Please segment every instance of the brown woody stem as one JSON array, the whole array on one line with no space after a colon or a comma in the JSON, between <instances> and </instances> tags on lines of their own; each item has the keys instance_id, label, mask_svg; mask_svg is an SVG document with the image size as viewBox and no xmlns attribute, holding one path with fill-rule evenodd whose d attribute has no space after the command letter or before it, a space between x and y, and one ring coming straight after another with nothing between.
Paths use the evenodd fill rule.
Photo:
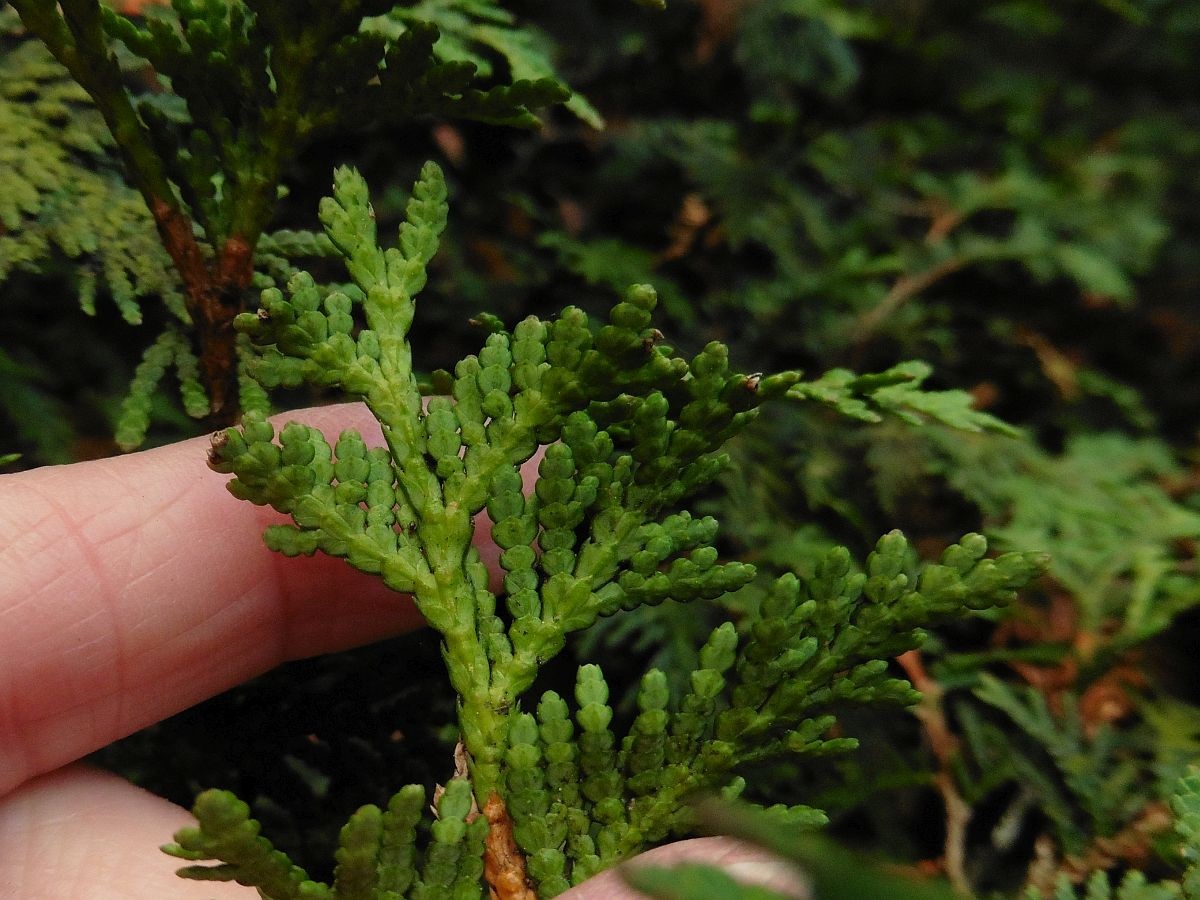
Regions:
<instances>
[{"instance_id":1,"label":"brown woody stem","mask_svg":"<svg viewBox=\"0 0 1200 900\"><path fill-rule=\"evenodd\" d=\"M524 857L513 836L513 821L499 793L491 792L484 806L483 813L489 825L485 846L485 878L489 886L491 897L497 900L536 900L536 893L530 888L527 880Z\"/></svg>"},{"instance_id":2,"label":"brown woody stem","mask_svg":"<svg viewBox=\"0 0 1200 900\"><path fill-rule=\"evenodd\" d=\"M175 206L159 198L154 198L149 205L162 240L184 283L186 307L192 318L198 344L201 379L210 399L210 413L217 417L233 394L236 381L235 333L232 325L233 319L244 309L244 295L253 274L253 248L247 240L235 235L227 240L213 264L207 261L194 235L191 220ZM236 409L236 404L229 408L230 413Z\"/></svg>"},{"instance_id":3,"label":"brown woody stem","mask_svg":"<svg viewBox=\"0 0 1200 900\"><path fill-rule=\"evenodd\" d=\"M253 241L236 234L226 240L213 261L207 260L193 232L193 222L177 202L163 162L122 83L121 71L105 43L98 0L65 0L59 7L36 0L18 0L13 4L31 32L38 36L94 101L111 132L132 184L140 191L150 209L162 241L183 281L186 307L193 320L198 345L201 380L210 399L210 410L213 415L236 413L236 402L227 406L236 386L235 334L231 322L243 308L245 291L253 274Z\"/></svg>"},{"instance_id":4,"label":"brown woody stem","mask_svg":"<svg viewBox=\"0 0 1200 900\"><path fill-rule=\"evenodd\" d=\"M970 880L967 874L965 853L968 827L974 811L959 793L954 776L954 761L959 744L946 718L943 703L944 689L926 671L919 651L911 650L899 656L897 660L912 684L923 696L913 711L922 726L931 750L937 761L938 769L933 778L933 783L942 799L946 817L944 848L942 867L956 892L963 896L972 896Z\"/></svg>"}]
</instances>

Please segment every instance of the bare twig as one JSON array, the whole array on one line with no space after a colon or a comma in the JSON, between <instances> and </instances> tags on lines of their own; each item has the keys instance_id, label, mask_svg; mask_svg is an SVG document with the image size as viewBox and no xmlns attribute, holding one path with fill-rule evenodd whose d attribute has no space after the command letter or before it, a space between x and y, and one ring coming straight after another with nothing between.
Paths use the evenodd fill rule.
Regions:
<instances>
[{"instance_id":1,"label":"bare twig","mask_svg":"<svg viewBox=\"0 0 1200 900\"><path fill-rule=\"evenodd\" d=\"M956 892L969 897L972 893L969 879L966 873L965 851L967 830L973 811L957 790L952 768L953 760L958 751L959 740L952 732L946 719L942 702L944 693L941 687L925 670L919 651L913 650L900 655L897 660L916 689L921 692L922 698L914 711L923 728L930 747L938 763L938 770L932 782L942 798L946 817L946 833L943 851L942 867Z\"/></svg>"},{"instance_id":2,"label":"bare twig","mask_svg":"<svg viewBox=\"0 0 1200 900\"><path fill-rule=\"evenodd\" d=\"M926 290L935 283L965 267L968 260L962 257L953 257L918 273L902 275L895 281L882 300L874 307L859 316L855 326L854 335L855 340L860 343L868 338L906 302Z\"/></svg>"}]
</instances>

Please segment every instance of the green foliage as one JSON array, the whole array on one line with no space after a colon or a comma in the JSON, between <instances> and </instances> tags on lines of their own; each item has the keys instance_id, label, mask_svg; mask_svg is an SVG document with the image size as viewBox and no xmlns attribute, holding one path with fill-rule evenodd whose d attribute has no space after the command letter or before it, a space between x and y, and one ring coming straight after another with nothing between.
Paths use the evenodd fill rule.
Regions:
<instances>
[{"instance_id":1,"label":"green foliage","mask_svg":"<svg viewBox=\"0 0 1200 900\"><path fill-rule=\"evenodd\" d=\"M798 399L812 400L830 406L845 416L873 423L883 421L882 412L890 412L910 424L937 422L962 431L977 432L986 430L1014 436L1019 432L993 416L973 409L973 399L968 393L958 390L934 391L922 390L921 385L933 371L929 365L921 362L906 362L881 373L861 376L844 369L831 370L814 382L798 383L788 393Z\"/></svg>"},{"instance_id":2,"label":"green foliage","mask_svg":"<svg viewBox=\"0 0 1200 900\"><path fill-rule=\"evenodd\" d=\"M1200 778L1194 768L1180 778L1171 800L1171 808L1176 818L1175 831L1182 843L1180 854L1186 867L1181 882L1186 897L1200 896L1200 814Z\"/></svg>"},{"instance_id":3,"label":"green foliage","mask_svg":"<svg viewBox=\"0 0 1200 900\"><path fill-rule=\"evenodd\" d=\"M429 24L436 27L439 35L434 51L439 60L449 63L470 63L485 79L493 74L492 56L499 56L507 66L512 79L535 81L542 79L561 80L551 60L551 45L545 35L530 27L517 28L515 15L492 0L423 0L411 5L398 6L386 15L370 20L367 24L368 29L391 40L398 40L415 24L419 27ZM604 124L599 112L581 95L575 94L565 101L565 106L589 126L600 128Z\"/></svg>"},{"instance_id":4,"label":"green foliage","mask_svg":"<svg viewBox=\"0 0 1200 900\"><path fill-rule=\"evenodd\" d=\"M917 698L908 683L888 675L886 659L918 645L926 623L1005 603L1045 565L1037 555L1014 553L989 560L985 539L973 534L944 552L942 562L911 573L911 551L898 531L881 538L862 575L852 573L847 550L831 550L810 579L782 576L763 599L741 638L731 622L711 632L685 694L674 699L662 672L647 672L637 696L638 713L622 739L612 732L607 683L594 664L579 669L574 722L562 697L546 692L533 716L519 705L541 668L564 649L566 637L624 609L719 597L752 581L752 565L718 562L715 519L673 509L716 478L728 463L720 445L752 421L761 402L793 393L798 373L744 376L730 371L725 347L712 342L690 360L676 354L650 324L656 293L646 285L632 287L599 327L577 308L546 322L529 317L510 332L492 318L484 348L438 378L452 393L423 404L407 337L447 213L443 173L430 162L414 186L396 248L380 249L365 182L354 170L340 169L320 217L354 284L323 293L306 273L263 295L262 310L236 320L261 353L248 369L264 386L335 385L364 400L381 424L386 447L368 450L358 432L344 431L333 446L313 428L291 423L279 433L258 414L214 439L210 461L236 496L290 515L294 524L268 528L267 545L289 556L321 550L412 594L426 621L441 635L449 679L455 690L471 788L481 808L501 797L534 880L547 897L696 822L684 799L701 789L737 795L745 784L736 769L783 754L820 756L852 749L853 739L830 736L834 704L911 703ZM370 837L387 826L362 813L344 831L335 896L372 895ZM258 885L269 897L284 877L270 847L236 857L202 824L195 851L223 861L215 871ZM473 517L486 508L504 572L503 606L491 590L473 538ZM519 467L544 446L533 495L524 496ZM477 892L479 871L449 860L444 875ZM860 382L865 397L910 380L908 372ZM787 812L792 821L820 823L821 813L800 805ZM940 415L938 398L912 407ZM359 307L366 327L354 329L354 307Z\"/></svg>"},{"instance_id":5,"label":"green foliage","mask_svg":"<svg viewBox=\"0 0 1200 900\"><path fill-rule=\"evenodd\" d=\"M813 543L870 540L884 522L924 533L926 546L941 546L964 522L999 547L1049 550L1051 578L995 630L943 632L927 650L948 700L949 727L977 759L951 758L951 772L975 816L964 848L977 888L1010 879L1037 835L1063 853L1126 832L1194 756L1189 611L1195 604L1194 394L1186 363L1195 345L1181 335L1195 317L1191 301L1175 291L1181 271L1194 272L1197 108L1171 81L1195 70L1193 14L1153 4L752 3L724 19L710 11L670 19L678 53L708 54L705 66L677 63L626 25L580 67L609 67L582 88L629 111L623 125L593 156L597 184L581 190L585 216L541 208L557 263L577 277L548 283L605 287L636 264L646 277L686 284L697 300L674 316L696 342L717 333L756 367L801 366L836 373L792 388L844 414L887 412L846 387L854 376L837 373L904 353L930 358L945 384L975 385L958 410L978 416L978 406L1022 425L1021 435L910 428L894 420L860 431L803 406L762 422L733 445L737 460L751 467L753 478L730 471L708 511L720 515L730 556L811 571ZM587 652L647 647L674 683L690 668L686 653L661 649L705 624L664 608L591 635ZM903 827L895 810L908 798L861 772L865 799L843 814L848 827L889 829L875 838L904 852L939 857L943 850L912 836L928 822L911 810ZM1037 738L969 691L987 683L1029 715L1046 705ZM669 86L650 98L627 93L623 51ZM1004 848L991 845L987 826L1008 815L1016 839ZM1116 692L1114 720L1097 714L1096 698ZM905 778L923 778L917 753L901 756ZM797 769L780 767L776 792L785 792ZM892 742L900 725L885 722L874 736ZM1168 330L1190 349L1174 352L1161 340Z\"/></svg>"},{"instance_id":6,"label":"green foliage","mask_svg":"<svg viewBox=\"0 0 1200 900\"><path fill-rule=\"evenodd\" d=\"M1037 545L1049 550L1053 594L1049 610L1026 609L1023 617L1031 637L1027 646L1001 646L983 654L946 655L935 668L938 679L955 690L948 703L962 739L963 754L956 762L956 779L966 801L974 807L1010 790L1047 819L1046 830L1066 855L1084 856L1095 842L1127 832L1146 812L1148 798L1166 798L1185 767L1196 760L1199 720L1194 707L1144 683L1131 665L1139 648L1158 637L1198 600L1189 544L1200 525L1193 510L1164 491L1163 480L1179 475L1175 462L1162 443L1097 432L1071 439L1059 457L1025 444L1002 446L987 438L929 432L931 467L983 510L986 529L1000 547ZM1026 681L1001 677L995 666L1002 661L1018 663ZM1071 618L1040 633L1037 622L1066 614ZM1104 713L1104 702L1115 704L1115 712Z\"/></svg>"},{"instance_id":7,"label":"green foliage","mask_svg":"<svg viewBox=\"0 0 1200 900\"><path fill-rule=\"evenodd\" d=\"M810 894L816 900L858 900L865 897L890 897L908 900L939 900L957 895L937 884L916 882L887 872L852 853L756 811L705 803L702 812L715 828L774 852L779 863L790 862L806 875ZM1196 897L1200 882L1197 869L1196 812L1200 798L1200 779L1194 770L1174 783L1171 807L1175 815L1174 829L1185 865L1180 880L1153 881L1139 871L1129 871L1115 885L1104 871L1096 871L1087 879L1082 892L1063 874L1051 895L1032 887L1025 895L1028 900L1126 900L1171 900ZM667 868L636 867L627 870L626 877L630 884L656 898L688 900L727 898L734 900L756 900L788 896L766 889L738 883L717 868L700 864L685 864Z\"/></svg>"},{"instance_id":8,"label":"green foliage","mask_svg":"<svg viewBox=\"0 0 1200 900\"><path fill-rule=\"evenodd\" d=\"M208 412L208 399L198 379L198 362L185 336L177 328L169 328L147 349L130 385L130 392L123 404L118 421L115 438L119 446L131 449L140 445L143 441L150 423L154 393L169 366L174 366L178 378L186 412L197 419Z\"/></svg>"},{"instance_id":9,"label":"green foliage","mask_svg":"<svg viewBox=\"0 0 1200 900\"><path fill-rule=\"evenodd\" d=\"M1088 900L1165 900L1181 897L1177 884L1169 883L1151 883L1142 872L1129 872L1114 889L1109 880L1103 872L1097 872L1088 880L1084 896ZM1075 889L1067 882L1061 882L1055 893L1055 900L1071 900L1077 896Z\"/></svg>"},{"instance_id":10,"label":"green foliage","mask_svg":"<svg viewBox=\"0 0 1200 900\"><path fill-rule=\"evenodd\" d=\"M741 639L730 622L715 629L699 653L700 667L689 676L690 688L671 711L665 675L653 669L643 677L637 696L638 714L618 746L607 726L613 711L606 705L608 690L596 666L582 667L576 691L579 757L571 753L565 703L553 692L544 696L538 707L539 730L530 715L518 714L510 728L521 733L523 772L509 771L509 786L518 842L529 855L541 859L557 854L557 871L563 870L562 840L574 847L570 825L591 822L602 865L624 857L643 843L690 830L698 823L685 798L703 792L737 796L745 782L733 774L740 767L783 755L819 757L855 749L855 739L828 737L836 719L826 711L844 704L913 703L917 697L907 682L888 676L883 660L920 644L920 635L912 626L958 614L964 605L982 609L1009 601L1013 587L1028 582L1042 562L1032 555L1011 554L995 560L982 558L987 544L974 535L947 550L940 565L925 566L915 579L905 574L910 552L902 536L895 532L880 541L863 574L849 574L849 556L842 547L829 553L812 579L779 578ZM570 851L574 883L592 873L592 844ZM822 812L800 805L785 811L789 822L811 826L825 823ZM541 783L542 759L566 768ZM571 787L578 764L582 772L582 796ZM588 750L589 741L599 742L599 759Z\"/></svg>"},{"instance_id":11,"label":"green foliage","mask_svg":"<svg viewBox=\"0 0 1200 900\"><path fill-rule=\"evenodd\" d=\"M1178 898L1192 900L1200 895L1200 871L1197 867L1198 850L1196 824L1196 812L1200 799L1200 780L1194 769L1175 781L1171 798L1171 810L1175 814L1174 833L1180 844L1179 852L1185 866L1179 880L1153 881L1140 871L1129 871L1116 885L1103 871L1096 871L1086 881L1082 893L1064 876L1059 879L1052 896L1056 900L1171 900ZM1032 888L1026 895L1029 900L1041 900L1049 895Z\"/></svg>"},{"instance_id":12,"label":"green foliage","mask_svg":"<svg viewBox=\"0 0 1200 900\"><path fill-rule=\"evenodd\" d=\"M981 768L987 770L986 780L991 786L1006 775L1026 785L1053 821L1055 832L1067 852L1079 853L1093 835L1112 835L1140 810L1142 791L1132 790L1140 773L1139 759L1131 750L1129 738L1105 729L1089 735L1073 699L1066 700L1067 708L1056 716L1049 708L1045 696L1031 687L1020 691L994 677L984 676L974 693L978 699L1002 712L1023 735L1018 738L1010 729L986 726L968 713L964 732ZM1044 753L1052 760L1049 766L1038 755Z\"/></svg>"},{"instance_id":13,"label":"green foliage","mask_svg":"<svg viewBox=\"0 0 1200 900\"><path fill-rule=\"evenodd\" d=\"M258 833L260 825L248 816L248 807L229 792L209 790L198 797L192 811L199 825L179 831L173 843L162 848L168 855L187 860L224 859L221 866L190 866L179 870L182 877L207 881L235 881L258 888L262 896L282 900L318 900L322 898L361 900L384 897L476 899L481 896L482 852L488 825L484 818L471 818L471 787L465 779L452 779L436 800L436 820L423 840L417 830L427 802L422 787L410 784L395 794L385 811L369 805L358 810L342 830L333 885L313 881Z\"/></svg>"},{"instance_id":14,"label":"green foliage","mask_svg":"<svg viewBox=\"0 0 1200 900\"><path fill-rule=\"evenodd\" d=\"M432 54L437 29L426 23L391 45L358 31L369 5L237 4L179 4L177 23L153 17L143 27L108 11L96 23L155 68L187 107L184 121L164 112L161 98L138 98L137 111L157 126L148 134L164 163L179 159L173 177L215 247L235 234L253 242L264 226L284 155L296 152L284 142L304 143L325 134L426 114L453 115L524 126L537 124L528 108L561 99L562 89L546 82L516 81L512 86L479 90L472 66L437 63ZM213 195L212 180L224 182L220 193ZM238 208L248 199L256 209Z\"/></svg>"},{"instance_id":15,"label":"green foliage","mask_svg":"<svg viewBox=\"0 0 1200 900\"><path fill-rule=\"evenodd\" d=\"M1061 59L1063 43L1075 49L1091 31L1043 3L1009 4L958 15L941 3L919 12L899 4L843 4L761 0L735 16L725 36L733 63L722 75L737 88L724 114L645 118L617 137L617 158L605 171L609 187L618 196L669 165L703 203L710 221L699 232L706 256L723 250L737 258L765 252L768 266L751 260L709 274L711 315L751 312L749 340L775 347L778 333L799 333L813 353L883 334L902 341L937 323L931 304L965 303L959 319L978 315L954 289L954 276L974 269L996 274L1018 268L1035 286L1065 281L1086 295L1131 302L1134 278L1150 266L1166 237L1166 196L1173 176L1156 149L1182 114L1157 96L1147 97L1140 117L1098 125L1094 104L1103 102L1104 86L1080 76L1082 65L1049 78L1034 60ZM1051 24L1034 31L1023 18L1042 8ZM1164 41L1187 41L1189 24L1182 20ZM1166 19L1150 17L1150 36L1169 29ZM891 111L910 102L919 113L897 116ZM1138 28L1122 22L1116 29L1127 35ZM1120 40L1109 33L1104 48Z\"/></svg>"},{"instance_id":16,"label":"green foliage","mask_svg":"<svg viewBox=\"0 0 1200 900\"><path fill-rule=\"evenodd\" d=\"M1044 547L1052 559L1050 572L1077 599L1081 630L1095 634L1105 629L1110 653L1135 647L1165 629L1178 614L1200 601L1191 571L1192 556L1177 549L1200 535L1200 515L1165 492L1163 482L1182 474L1168 447L1159 441L1131 439L1116 433L1100 432L1072 438L1058 457L1026 444L1000 446L992 441L965 439L960 435L931 433L933 454L928 465L983 511L989 532L1003 547Z\"/></svg>"},{"instance_id":17,"label":"green foliage","mask_svg":"<svg viewBox=\"0 0 1200 900\"><path fill-rule=\"evenodd\" d=\"M1097 843L1132 831L1146 814L1148 798L1168 798L1173 784L1199 751L1200 720L1194 707L1145 686L1130 665L1132 651L1162 632L1196 600L1194 577L1188 576L1189 560L1173 560L1165 551L1175 543L1158 538L1163 530L1194 527L1188 512L1148 485L1131 488L1126 481L1136 469L1123 469L1117 447L1135 455L1150 448L1099 436L1092 446L1105 448L1106 472L1092 479L1062 479L1076 490L1058 493L1058 479L1037 478L1008 495L1016 501L1012 519L1028 525L1044 516L1048 546L1062 547L1064 559L1051 561L1050 574L1068 586L1070 574L1091 571L1094 581L1073 587L1075 618L1069 631L1052 632L1030 647L964 657L948 656L935 670L945 684L973 690L968 696L955 693L949 703L963 741L955 773L966 802L975 805L1017 788L1018 804L1037 808L1064 854L1083 858ZM1022 669L1033 684L1014 684L987 671L1001 660L1018 660L1023 649L1029 665L1044 666L1046 682ZM1091 518L1090 512L1120 501L1120 515ZM1138 554L1156 557L1158 565L1136 565ZM1121 889L1132 891L1141 873L1133 873ZM1088 451L1082 440L1074 450L1083 458ZM1070 455L1055 465L1079 465ZM1099 554L1083 568L1084 553ZM1098 489L1103 495L1089 497L1086 491Z\"/></svg>"},{"instance_id":18,"label":"green foliage","mask_svg":"<svg viewBox=\"0 0 1200 900\"><path fill-rule=\"evenodd\" d=\"M331 552L413 589L433 546L463 570L425 609L479 614L476 633L450 635L459 684L487 685L474 741L501 749L475 765L506 794L533 877L550 893L593 870L647 821L605 805L614 771L623 791L650 790L671 751L715 789L746 775L754 798L826 808L834 826L904 857L951 858L955 848L933 846L929 783L952 784L972 811L962 850L974 888L1014 890L1037 838L1040 865L1138 867L1172 853L1152 835L1114 862L1095 851L1131 834L1199 752L1189 611L1195 605L1194 302L1200 106L1180 85L1193 83L1200 19L1185 5L1140 0L1075 3L752 2L679 4L653 20L610 2L529 8L539 28L489 0L429 0L392 7L342 4L181 3L129 23L103 13L121 84L146 135L140 143L117 107L96 42L76 34L92 64L77 72L101 97L91 104L29 43L4 44L0 179L20 227L0 232L0 404L24 461L65 461L86 450L60 396L87 361L81 404L97 419L118 418L111 379L128 380L141 348L112 350L105 295L152 330L117 432L125 445L179 426L157 385L178 379L194 414L213 387L199 303L169 268L132 190L146 194L157 157L169 170L164 180L214 276L226 234L263 229L220 311L255 309L245 286L268 290L261 315L241 318L242 345L225 347L253 440L229 438L244 494L299 509L301 519L268 537L284 553ZM742 654L785 571L794 573L802 597L843 542L865 560L878 535L899 524L931 560L963 531L981 531L996 550L1050 550L1048 577L1010 613L935 632L922 651L956 741L946 761L922 752L912 721L822 700L820 678L793 712L822 741L855 733L872 754L789 753L726 770L671 743L673 728L699 728L709 742L740 681L737 666L703 677L715 709L695 705L703 644L729 618ZM406 247L380 254L346 172L326 218L350 217L340 237L296 230L335 153L379 179L378 221L403 216L407 191L396 186L430 144L416 113L527 125L541 83L509 91L512 80L555 78L560 69L580 90L539 141L481 126L437 129L434 140L448 159L456 217L443 232L441 187L423 177ZM263 425L267 397L250 372L297 400L340 385L396 418L385 452L359 439L283 429L276 461ZM408 318L437 232L444 246L407 340L432 368L462 356L469 311L490 335L471 363L387 388L400 366L378 323ZM505 591L489 598L465 544L465 520L424 522L418 512L430 495L489 511L504 555ZM521 687L559 649L604 667L587 673L588 703L555 705L552 740ZM733 373L739 367L819 373L777 389L795 402L751 423ZM677 354L651 329L595 313L638 282L655 282ZM697 475L686 518L668 472L728 452L731 463ZM552 444L534 497L524 499L512 468L528 448ZM698 396L695 363L716 340L734 361ZM1155 897L1166 887L1114 872L1089 889ZM876 605L866 589L832 617L830 642ZM584 777L576 745L587 735L596 799L555 795ZM68 317L51 300L65 274L94 318ZM561 848L532 824L555 802L568 823ZM602 384L640 366L647 342L665 361L599 396ZM724 420L731 430L691 461L687 444ZM347 254L367 274L328 284L329 269ZM193 324L147 300L189 298ZM614 125L604 136L585 130L602 112ZM900 570L914 585L921 569L912 553ZM845 578L876 577L850 559ZM431 383L444 395L415 413ZM114 161L133 155L128 187ZM321 48L296 74L303 46Z\"/></svg>"},{"instance_id":19,"label":"green foliage","mask_svg":"<svg viewBox=\"0 0 1200 900\"><path fill-rule=\"evenodd\" d=\"M29 0L13 0L26 28L41 40L78 85L69 82L32 47L26 52L39 63L18 79L4 109L12 147L27 149L9 205L0 209L0 226L24 231L16 248L0 249L0 278L15 262L34 263L52 238L71 257L98 252L116 301L129 321L140 319L133 297L152 289L193 333L194 348L183 348L178 327L148 349L118 428L126 447L143 440L152 393L170 355L186 370L183 402L189 414L200 415L190 371L193 357L212 413L236 411L239 356L229 323L246 305L257 243L271 220L287 168L307 143L372 127L393 127L421 116L452 116L522 128L540 124L531 109L566 100L568 95L507 19L513 58L533 61L515 68L512 83L485 83L470 60L438 58L436 25L415 19L392 41L361 28L366 17L387 11L388 3L178 2L138 23L92 0L73 0L59 7ZM62 194L70 185L69 150L97 156L110 145L120 158L144 208L111 172L80 181L75 202ZM19 219L37 219L47 193L64 202L72 217L43 237ZM148 212L178 277L168 276L160 247L146 248ZM84 270L82 293L85 309L94 305L95 279ZM71 117L69 103L81 103L84 92L95 106L81 117ZM67 129L57 142L46 130L76 119L86 127ZM273 253L259 262L277 273L288 267ZM13 100L33 92L44 96L38 103L14 107ZM111 140L96 138L100 120L111 134ZM126 69L142 68L140 80L127 74ZM0 160L15 157L0 144ZM139 80L149 82L145 91L132 86Z\"/></svg>"},{"instance_id":20,"label":"green foliage","mask_svg":"<svg viewBox=\"0 0 1200 900\"><path fill-rule=\"evenodd\" d=\"M23 42L0 58L0 198L0 285L16 270L43 272L69 261L78 287L80 304L86 313L94 314L98 289L107 293L130 324L142 322L141 302L159 297L176 316L186 321L179 280L155 233L153 222L141 198L123 181L112 153L112 138L85 93L37 42Z\"/></svg>"}]
</instances>

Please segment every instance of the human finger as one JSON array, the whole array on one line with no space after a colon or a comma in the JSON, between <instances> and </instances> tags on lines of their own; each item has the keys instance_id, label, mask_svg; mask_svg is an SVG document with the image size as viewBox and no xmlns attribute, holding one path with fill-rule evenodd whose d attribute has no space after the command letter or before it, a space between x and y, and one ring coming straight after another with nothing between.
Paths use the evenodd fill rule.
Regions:
<instances>
[{"instance_id":1,"label":"human finger","mask_svg":"<svg viewBox=\"0 0 1200 900\"><path fill-rule=\"evenodd\" d=\"M194 823L186 811L111 774L78 764L35 778L0 800L0 897L18 900L61 900L68 897L86 900L220 900L250 900L258 896L255 890L230 883L185 881L173 873L182 863L155 850L178 828Z\"/></svg>"},{"instance_id":2,"label":"human finger","mask_svg":"<svg viewBox=\"0 0 1200 900\"><path fill-rule=\"evenodd\" d=\"M284 560L263 546L262 529L282 517L229 496L223 478L205 467L208 439L197 439L127 456L0 476L0 793L288 660L349 647L416 627L421 621L410 599L328 556ZM333 435L341 428L358 427L368 442L379 442L378 427L361 403L292 412L281 418L305 421Z\"/></svg>"}]
</instances>

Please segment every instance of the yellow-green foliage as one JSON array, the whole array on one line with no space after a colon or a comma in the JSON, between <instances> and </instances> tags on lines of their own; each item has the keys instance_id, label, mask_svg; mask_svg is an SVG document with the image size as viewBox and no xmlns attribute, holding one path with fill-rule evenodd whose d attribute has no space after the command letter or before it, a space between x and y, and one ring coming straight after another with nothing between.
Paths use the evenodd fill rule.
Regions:
<instances>
[{"instance_id":1,"label":"yellow-green foliage","mask_svg":"<svg viewBox=\"0 0 1200 900\"><path fill-rule=\"evenodd\" d=\"M178 280L141 197L124 183L116 168L107 129L85 93L38 42L29 41L0 56L0 285L14 270L44 271L65 256L78 279L80 302L85 312L94 313L97 288L107 289L125 319L135 325L141 321L140 298L159 295L181 319L185 319Z\"/></svg>"}]
</instances>

